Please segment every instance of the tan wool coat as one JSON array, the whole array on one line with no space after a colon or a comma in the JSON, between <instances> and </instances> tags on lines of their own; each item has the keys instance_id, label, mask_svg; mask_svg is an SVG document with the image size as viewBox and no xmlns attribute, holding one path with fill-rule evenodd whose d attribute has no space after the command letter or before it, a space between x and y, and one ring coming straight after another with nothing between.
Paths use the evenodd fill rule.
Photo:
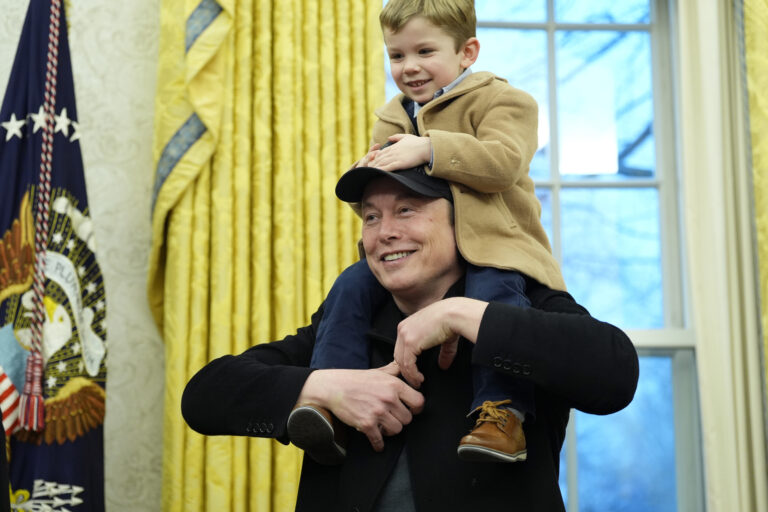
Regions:
<instances>
[{"instance_id":1,"label":"tan wool coat","mask_svg":"<svg viewBox=\"0 0 768 512\"><path fill-rule=\"evenodd\" d=\"M433 165L430 174L450 181L454 199L456 240L460 253L468 262L480 266L514 270L526 275L553 289L565 290L565 284L540 220L541 206L534 192L534 184L528 173L530 163L537 149L537 103L530 95L509 85L504 79L487 72L476 72L463 79L454 89L424 105L417 114L418 135L430 137L433 150ZM400 94L375 112L378 118L373 129L373 141L384 145L388 136L398 133L414 133L413 126L402 104L404 95Z\"/></svg>"}]
</instances>

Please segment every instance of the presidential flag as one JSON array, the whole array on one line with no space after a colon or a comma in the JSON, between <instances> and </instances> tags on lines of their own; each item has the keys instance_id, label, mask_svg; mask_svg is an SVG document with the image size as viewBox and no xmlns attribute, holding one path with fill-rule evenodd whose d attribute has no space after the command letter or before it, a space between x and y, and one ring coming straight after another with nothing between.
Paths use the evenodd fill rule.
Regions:
<instances>
[{"instance_id":1,"label":"presidential flag","mask_svg":"<svg viewBox=\"0 0 768 512\"><path fill-rule=\"evenodd\" d=\"M6 434L11 436L9 453L12 509L58 512L104 511L103 431L106 373L106 302L87 199L80 148L80 132L70 60L64 6L60 0L31 0L0 112L0 407Z\"/></svg>"}]
</instances>

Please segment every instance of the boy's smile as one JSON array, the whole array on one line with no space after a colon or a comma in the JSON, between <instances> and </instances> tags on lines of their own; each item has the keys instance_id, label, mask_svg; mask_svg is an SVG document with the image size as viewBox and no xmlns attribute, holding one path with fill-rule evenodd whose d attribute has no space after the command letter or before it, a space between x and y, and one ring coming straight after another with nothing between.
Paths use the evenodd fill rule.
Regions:
<instances>
[{"instance_id":1,"label":"boy's smile","mask_svg":"<svg viewBox=\"0 0 768 512\"><path fill-rule=\"evenodd\" d=\"M384 28L384 37L390 62L392 77L399 89L409 98L421 104L425 103L433 99L435 93L452 82L468 67L476 60L478 45L476 38L471 38L456 51L455 40L443 30L433 24L425 18L418 16L411 19L397 32Z\"/></svg>"}]
</instances>

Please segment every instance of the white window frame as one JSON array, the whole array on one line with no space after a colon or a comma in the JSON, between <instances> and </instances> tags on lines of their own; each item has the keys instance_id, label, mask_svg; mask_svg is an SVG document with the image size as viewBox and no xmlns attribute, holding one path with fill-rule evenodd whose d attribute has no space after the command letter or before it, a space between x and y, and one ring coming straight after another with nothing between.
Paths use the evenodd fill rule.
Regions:
<instances>
[{"instance_id":1,"label":"white window frame","mask_svg":"<svg viewBox=\"0 0 768 512\"><path fill-rule=\"evenodd\" d=\"M676 455L677 463L678 511L768 510L768 480L766 469L765 377L761 367L762 360L752 202L744 118L744 103L738 58L738 38L735 34L734 4L728 0L651 0L652 4L664 6L653 11L654 21L669 32L652 34L653 67L671 70L668 78L654 72L655 105L674 106L654 111L657 160L657 169L677 169L674 175L660 176L660 219L677 218L678 222L666 223L662 232L665 329L627 331L641 354L668 354L673 357ZM541 29L543 24L499 24L489 25ZM551 116L556 114L556 104L550 105ZM550 14L555 0L547 0ZM556 234L553 246L560 247Z\"/></svg>"},{"instance_id":2,"label":"white window frame","mask_svg":"<svg viewBox=\"0 0 768 512\"><path fill-rule=\"evenodd\" d=\"M653 186L658 188L660 210L664 312L664 328L627 331L641 355L658 355L671 357L674 408L677 511L702 511L704 501L704 482L701 445L699 407L695 366L695 338L686 318L683 296L684 279L674 277L682 274L681 239L678 180L677 170L675 120L672 107L675 101L673 90L664 83L672 71L672 47L671 38L673 23L666 0L651 0L651 49L654 102L654 131L656 147L656 174L653 179L625 181L612 183L568 180L564 183L553 173L548 181L537 180L537 186L549 187L552 193L553 243L555 254L560 258L559 193L562 188L608 186L612 187ZM554 19L554 0L548 0L548 21L540 27L530 23L516 28L538 28L547 30L548 48L549 122L552 127L550 161L551 169L557 169L559 160L558 149L559 140L555 58L555 30L634 30L647 31L647 25L627 25L555 24ZM566 467L560 469L565 471L568 491L567 502L569 511L579 511L577 457L576 415L572 413L566 440ZM499 27L503 25L512 28L509 24L493 24ZM664 222L672 218L675 222Z\"/></svg>"}]
</instances>

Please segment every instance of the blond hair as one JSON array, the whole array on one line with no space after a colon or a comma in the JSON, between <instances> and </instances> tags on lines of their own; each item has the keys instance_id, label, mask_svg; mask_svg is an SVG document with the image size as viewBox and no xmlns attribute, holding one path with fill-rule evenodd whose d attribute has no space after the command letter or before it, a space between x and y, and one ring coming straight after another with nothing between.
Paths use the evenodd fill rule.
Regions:
<instances>
[{"instance_id":1,"label":"blond hair","mask_svg":"<svg viewBox=\"0 0 768 512\"><path fill-rule=\"evenodd\" d=\"M415 17L421 16L444 31L454 39L456 52L470 38L476 36L476 18L474 6L474 0L389 0L381 12L379 18L382 29L388 29L396 33L409 21Z\"/></svg>"}]
</instances>

